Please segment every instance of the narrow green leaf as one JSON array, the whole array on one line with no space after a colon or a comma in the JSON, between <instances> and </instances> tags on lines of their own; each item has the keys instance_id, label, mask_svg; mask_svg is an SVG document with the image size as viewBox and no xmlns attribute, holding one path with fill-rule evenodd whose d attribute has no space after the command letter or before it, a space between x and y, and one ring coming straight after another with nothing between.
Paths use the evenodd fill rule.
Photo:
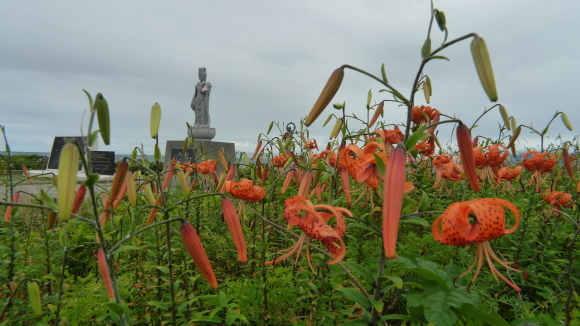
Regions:
<instances>
[{"instance_id":1,"label":"narrow green leaf","mask_svg":"<svg viewBox=\"0 0 580 326\"><path fill-rule=\"evenodd\" d=\"M274 122L272 121L269 125L268 129L266 133L267 136L270 132L273 126Z\"/></svg>"},{"instance_id":2,"label":"narrow green leaf","mask_svg":"<svg viewBox=\"0 0 580 326\"><path fill-rule=\"evenodd\" d=\"M336 290L340 292L341 292L345 297L354 301L360 305L364 309L368 311L372 310L371 309L371 303L368 298L364 296L364 295L352 288L340 288Z\"/></svg>"},{"instance_id":3,"label":"narrow green leaf","mask_svg":"<svg viewBox=\"0 0 580 326\"><path fill-rule=\"evenodd\" d=\"M490 325L499 326L508 326L511 325L496 312L492 310L488 311L483 311L471 304L463 304L458 310L461 314L472 318L481 320Z\"/></svg>"},{"instance_id":4,"label":"narrow green leaf","mask_svg":"<svg viewBox=\"0 0 580 326\"><path fill-rule=\"evenodd\" d=\"M167 275L169 274L169 269L167 267L163 266L156 266L155 268L162 272L163 273Z\"/></svg>"},{"instance_id":5,"label":"narrow green leaf","mask_svg":"<svg viewBox=\"0 0 580 326\"><path fill-rule=\"evenodd\" d=\"M121 246L111 254L115 254L120 253L122 252L132 250L139 250L140 248L136 246L130 245L125 245Z\"/></svg>"},{"instance_id":6,"label":"narrow green leaf","mask_svg":"<svg viewBox=\"0 0 580 326\"><path fill-rule=\"evenodd\" d=\"M375 162L377 166L377 168L381 177L385 177L386 165L382 158L375 153L373 153L373 154L375 158Z\"/></svg>"},{"instance_id":7,"label":"narrow green leaf","mask_svg":"<svg viewBox=\"0 0 580 326\"><path fill-rule=\"evenodd\" d=\"M148 301L147 303L148 305L157 307L163 310L168 310L170 306L171 305L162 302L156 301Z\"/></svg>"},{"instance_id":8,"label":"narrow green leaf","mask_svg":"<svg viewBox=\"0 0 580 326\"><path fill-rule=\"evenodd\" d=\"M450 59L444 56L436 55L434 56L429 56L425 58L424 57L424 62L426 62L436 59L443 59L449 61L450 61Z\"/></svg>"},{"instance_id":9,"label":"narrow green leaf","mask_svg":"<svg viewBox=\"0 0 580 326\"><path fill-rule=\"evenodd\" d=\"M99 132L101 131L97 130L95 131L93 131L89 137L88 141L88 145L91 146L93 146L98 138Z\"/></svg>"},{"instance_id":10,"label":"narrow green leaf","mask_svg":"<svg viewBox=\"0 0 580 326\"><path fill-rule=\"evenodd\" d=\"M84 181L84 185L88 188L90 188L92 187L97 183L100 178L101 177L97 174L92 174L88 176L88 178Z\"/></svg>"},{"instance_id":11,"label":"narrow green leaf","mask_svg":"<svg viewBox=\"0 0 580 326\"><path fill-rule=\"evenodd\" d=\"M429 227L429 222L422 218L415 216L411 216L409 217L401 217L400 222L403 223L412 223L421 225L425 227Z\"/></svg>"},{"instance_id":12,"label":"narrow green leaf","mask_svg":"<svg viewBox=\"0 0 580 326\"><path fill-rule=\"evenodd\" d=\"M339 263L349 269L354 271L361 275L366 282L372 286L374 286L373 283L375 282L375 278L371 272L364 267L359 265L352 262L348 262L344 261L343 262Z\"/></svg>"},{"instance_id":13,"label":"narrow green leaf","mask_svg":"<svg viewBox=\"0 0 580 326\"><path fill-rule=\"evenodd\" d=\"M414 148L414 147L419 141L427 138L431 136L430 134L425 133L426 128L427 129L428 125L424 124L415 132L409 136L405 145L407 151L409 151Z\"/></svg>"},{"instance_id":14,"label":"narrow green leaf","mask_svg":"<svg viewBox=\"0 0 580 326\"><path fill-rule=\"evenodd\" d=\"M366 224L362 223L349 223L347 229L348 227L348 229L357 227L360 228L370 231L382 237L382 232Z\"/></svg>"},{"instance_id":15,"label":"narrow green leaf","mask_svg":"<svg viewBox=\"0 0 580 326\"><path fill-rule=\"evenodd\" d=\"M41 188L40 192L40 196L41 198L45 203L48 207L50 207L54 212L58 211L58 206L54 200L43 190Z\"/></svg>"},{"instance_id":16,"label":"narrow green leaf","mask_svg":"<svg viewBox=\"0 0 580 326\"><path fill-rule=\"evenodd\" d=\"M369 324L363 320L361 319L357 320L353 320L339 325L342 326L368 326Z\"/></svg>"},{"instance_id":17,"label":"narrow green leaf","mask_svg":"<svg viewBox=\"0 0 580 326\"><path fill-rule=\"evenodd\" d=\"M425 41L421 49L421 54L422 58L426 58L431 52L431 39L428 37Z\"/></svg>"},{"instance_id":18,"label":"narrow green leaf","mask_svg":"<svg viewBox=\"0 0 580 326\"><path fill-rule=\"evenodd\" d=\"M93 100L91 96L87 91L83 89L82 91L85 93L88 99L89 103L89 109L91 113L94 109Z\"/></svg>"},{"instance_id":19,"label":"narrow green leaf","mask_svg":"<svg viewBox=\"0 0 580 326\"><path fill-rule=\"evenodd\" d=\"M121 315L124 313L123 307L117 303L112 301L111 302L105 303L103 306L116 314L120 316Z\"/></svg>"}]
</instances>

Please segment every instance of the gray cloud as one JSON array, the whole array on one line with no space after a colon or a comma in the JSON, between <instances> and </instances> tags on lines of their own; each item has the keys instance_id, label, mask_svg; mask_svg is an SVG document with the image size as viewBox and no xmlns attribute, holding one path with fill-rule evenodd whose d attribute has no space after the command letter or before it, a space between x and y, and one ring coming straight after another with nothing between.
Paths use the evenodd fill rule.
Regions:
<instances>
[{"instance_id":1,"label":"gray cloud","mask_svg":"<svg viewBox=\"0 0 580 326\"><path fill-rule=\"evenodd\" d=\"M107 1L11 2L4 4L0 17L0 43L0 124L6 125L10 144L15 151L48 151L55 135L79 134L84 110L88 107L82 88L92 93L102 92L110 103L112 123L112 144L107 148L124 154L143 143L147 151L152 152L153 142L149 137L149 110L156 101L162 105L161 142L185 138L185 121L193 122L194 118L189 106L197 78L197 67L205 66L213 86L211 104L212 126L219 130L215 140L235 142L238 150L252 151L259 132L265 132L270 121L297 123L307 114L331 72L340 65L348 63L378 75L381 64L385 63L391 83L407 95L420 63L420 49L427 32L430 1L295 1L291 2L245 1L194 2L190 1L155 2L133 0L120 2ZM451 39L474 31L485 38L491 53L501 102L522 123L542 127L557 110L565 111L575 125L580 119L572 98L578 73L576 35L580 23L574 16L580 5L572 2L480 1L440 0L434 5L446 13ZM451 61L432 61L424 71L432 79L434 92L431 104L443 112L453 114L471 124L490 104L481 88L469 53L469 40L442 51ZM389 97L380 91L381 85L353 71L347 71L345 79L333 102L346 102L348 111L362 117L366 115L364 106L369 88L377 101ZM480 121L476 134L497 136L499 113L493 112ZM385 123L403 123L405 110L388 103ZM330 131L317 120L310 133L322 144ZM565 130L560 121L555 121L550 133L552 140L560 133L569 139L577 133ZM431 33L435 47L444 39L436 25ZM451 128L442 127L439 134L448 138ZM416 104L425 104L420 92ZM321 120L334 111L330 107Z\"/></svg>"}]
</instances>

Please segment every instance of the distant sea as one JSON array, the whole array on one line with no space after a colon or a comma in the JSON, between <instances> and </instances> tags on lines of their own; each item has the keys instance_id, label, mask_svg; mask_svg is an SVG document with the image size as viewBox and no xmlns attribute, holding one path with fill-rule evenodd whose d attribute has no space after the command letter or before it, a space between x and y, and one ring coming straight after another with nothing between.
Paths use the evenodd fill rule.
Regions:
<instances>
[{"instance_id":1,"label":"distant sea","mask_svg":"<svg viewBox=\"0 0 580 326\"><path fill-rule=\"evenodd\" d=\"M35 154L39 156L46 156L46 157L50 156L50 152L16 152L12 151L10 155L33 155ZM115 161L119 161L123 159L125 157L131 157L131 154L115 154ZM147 157L149 161L153 161L153 155L147 155ZM1 154L5 156L7 152L2 151ZM161 161L163 161L163 155Z\"/></svg>"}]
</instances>

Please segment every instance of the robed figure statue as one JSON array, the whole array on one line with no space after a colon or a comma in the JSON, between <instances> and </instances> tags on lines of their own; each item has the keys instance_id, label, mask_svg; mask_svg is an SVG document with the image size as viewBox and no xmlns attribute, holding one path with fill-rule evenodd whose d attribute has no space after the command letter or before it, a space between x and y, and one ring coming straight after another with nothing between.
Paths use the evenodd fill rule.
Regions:
<instances>
[{"instance_id":1,"label":"robed figure statue","mask_svg":"<svg viewBox=\"0 0 580 326\"><path fill-rule=\"evenodd\" d=\"M206 81L207 75L205 66L198 69L199 82L196 85L193 99L191 105L192 110L194 110L195 114L195 119L194 128L210 128L209 103L209 98L211 91L212 84Z\"/></svg>"}]
</instances>

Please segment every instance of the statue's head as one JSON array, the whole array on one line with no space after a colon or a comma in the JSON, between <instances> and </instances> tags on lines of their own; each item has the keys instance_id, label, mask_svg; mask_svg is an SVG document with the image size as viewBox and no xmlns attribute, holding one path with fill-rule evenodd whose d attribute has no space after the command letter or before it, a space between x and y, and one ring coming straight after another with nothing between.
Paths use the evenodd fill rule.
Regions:
<instances>
[{"instance_id":1,"label":"statue's head","mask_svg":"<svg viewBox=\"0 0 580 326\"><path fill-rule=\"evenodd\" d=\"M206 80L207 75L206 70L206 68L204 67L200 67L202 68L199 68L198 72L198 76L201 82L202 81Z\"/></svg>"}]
</instances>

